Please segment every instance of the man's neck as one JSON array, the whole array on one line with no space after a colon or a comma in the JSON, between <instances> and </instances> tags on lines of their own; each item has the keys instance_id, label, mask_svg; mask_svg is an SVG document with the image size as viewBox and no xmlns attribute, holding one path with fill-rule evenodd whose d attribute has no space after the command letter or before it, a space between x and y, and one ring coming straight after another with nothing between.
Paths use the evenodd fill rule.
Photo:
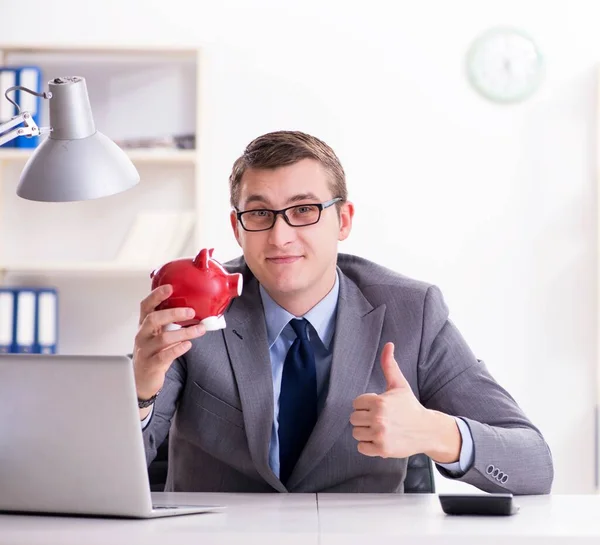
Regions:
<instances>
[{"instance_id":1,"label":"man's neck","mask_svg":"<svg viewBox=\"0 0 600 545\"><path fill-rule=\"evenodd\" d=\"M331 274L327 274L327 280L320 283L317 290L314 286L310 292L302 291L287 294L283 293L272 293L265 289L269 295L276 303L287 311L295 316L302 316L316 306L320 301L324 299L333 288L335 284L336 276L335 268Z\"/></svg>"}]
</instances>

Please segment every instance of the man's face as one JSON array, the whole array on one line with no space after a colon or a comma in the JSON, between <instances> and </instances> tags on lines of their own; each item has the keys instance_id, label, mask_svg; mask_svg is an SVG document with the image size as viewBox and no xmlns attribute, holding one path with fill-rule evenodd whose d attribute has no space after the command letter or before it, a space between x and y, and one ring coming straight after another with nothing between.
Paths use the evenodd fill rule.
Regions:
<instances>
[{"instance_id":1,"label":"man's face","mask_svg":"<svg viewBox=\"0 0 600 545\"><path fill-rule=\"evenodd\" d=\"M337 259L337 244L350 234L354 206L350 203L343 203L339 219L335 205L323 210L319 222L309 226L293 227L287 224L282 216L278 215L274 227L268 231L248 232L240 226L234 211L231 215L231 221L235 236L243 251L246 262L255 276L272 297L286 300L298 296L306 297L314 305L319 300L311 301L314 295L323 297L332 286ZM242 177L238 209L242 211L265 208L278 210L294 205L322 203L338 196L332 195L328 181L328 174L318 161L310 159L304 159L294 164L274 169L248 169Z\"/></svg>"}]
</instances>

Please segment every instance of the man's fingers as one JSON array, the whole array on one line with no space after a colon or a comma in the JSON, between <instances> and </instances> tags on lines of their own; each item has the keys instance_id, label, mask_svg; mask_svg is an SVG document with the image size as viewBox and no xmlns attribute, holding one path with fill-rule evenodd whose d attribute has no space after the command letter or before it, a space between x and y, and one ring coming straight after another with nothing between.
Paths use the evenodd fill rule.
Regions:
<instances>
[{"instance_id":1,"label":"man's fingers","mask_svg":"<svg viewBox=\"0 0 600 545\"><path fill-rule=\"evenodd\" d=\"M353 408L356 410L370 410L374 408L377 401L378 395L373 393L366 393L368 394L363 394L357 397L353 402Z\"/></svg>"},{"instance_id":2,"label":"man's fingers","mask_svg":"<svg viewBox=\"0 0 600 545\"><path fill-rule=\"evenodd\" d=\"M174 360L184 354L191 349L192 345L191 341L183 341L172 345L158 353L157 356L162 365L168 368Z\"/></svg>"},{"instance_id":3,"label":"man's fingers","mask_svg":"<svg viewBox=\"0 0 600 545\"><path fill-rule=\"evenodd\" d=\"M358 444L357 448L360 453L366 456L374 457L379 455L379 449L374 443L361 441Z\"/></svg>"},{"instance_id":4,"label":"man's fingers","mask_svg":"<svg viewBox=\"0 0 600 545\"><path fill-rule=\"evenodd\" d=\"M142 324L140 332L143 332L141 336L157 336L161 334L165 326L177 322L182 322L190 319L194 317L195 313L193 309L185 307L179 307L177 308L155 311L148 314Z\"/></svg>"},{"instance_id":5,"label":"man's fingers","mask_svg":"<svg viewBox=\"0 0 600 545\"><path fill-rule=\"evenodd\" d=\"M141 325L147 315L154 311L157 306L164 301L171 295L173 290L171 284L166 284L156 288L144 299L140 302L140 312L139 325Z\"/></svg>"},{"instance_id":6,"label":"man's fingers","mask_svg":"<svg viewBox=\"0 0 600 545\"><path fill-rule=\"evenodd\" d=\"M145 369L150 369L154 372L159 370L165 373L171 365L173 361L184 354L191 349L192 345L191 341L183 341L168 346L151 356L147 356L144 358L145 364Z\"/></svg>"},{"instance_id":7,"label":"man's fingers","mask_svg":"<svg viewBox=\"0 0 600 545\"><path fill-rule=\"evenodd\" d=\"M357 410L352 413L350 417L350 423L354 426L368 426L372 423L371 412L366 410Z\"/></svg>"},{"instance_id":8,"label":"man's fingers","mask_svg":"<svg viewBox=\"0 0 600 545\"><path fill-rule=\"evenodd\" d=\"M193 326L186 327L169 331L165 330L156 338L163 341L163 346L165 346L179 342L190 340L203 336L206 332L206 326L200 323Z\"/></svg>"},{"instance_id":9,"label":"man's fingers","mask_svg":"<svg viewBox=\"0 0 600 545\"><path fill-rule=\"evenodd\" d=\"M206 333L206 327L202 324L196 324L198 325L178 329L171 331L163 331L157 335L153 336L145 341L143 358L152 358L157 354L173 345L198 338L202 336Z\"/></svg>"},{"instance_id":10,"label":"man's fingers","mask_svg":"<svg viewBox=\"0 0 600 545\"><path fill-rule=\"evenodd\" d=\"M381 364L384 376L386 380L387 387L386 390L390 390L398 388L410 388L410 385L402 373L394 357L394 343L388 342L384 347L381 357Z\"/></svg>"},{"instance_id":11,"label":"man's fingers","mask_svg":"<svg viewBox=\"0 0 600 545\"><path fill-rule=\"evenodd\" d=\"M366 427L358 426L353 428L353 432L352 432L354 439L360 442L366 441L368 442L372 442L376 440L376 434L371 427Z\"/></svg>"}]
</instances>

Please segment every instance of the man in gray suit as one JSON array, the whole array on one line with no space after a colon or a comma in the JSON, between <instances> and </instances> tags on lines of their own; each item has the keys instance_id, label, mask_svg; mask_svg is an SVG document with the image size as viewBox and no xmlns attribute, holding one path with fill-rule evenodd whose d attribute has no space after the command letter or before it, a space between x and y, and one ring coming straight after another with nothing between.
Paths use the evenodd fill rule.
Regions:
<instances>
[{"instance_id":1,"label":"man in gray suit","mask_svg":"<svg viewBox=\"0 0 600 545\"><path fill-rule=\"evenodd\" d=\"M539 430L530 422L507 391L495 382L482 362L477 360L450 319L439 289L355 256L338 254L338 243L349 236L355 207L348 201L344 171L332 149L317 138L298 132L279 131L254 139L235 163L230 177L231 223L244 257L226 264L227 270L244 274L243 294L226 309L226 329L207 333L202 325L172 331L164 326L189 317L189 309L155 310L171 294L171 286L158 287L141 303L140 326L134 342L134 369L148 463L170 430L168 490L182 491L313 492L402 492L409 455L426 453L444 476L466 482L486 491L520 494L549 494L553 478L552 455Z\"/></svg>"}]
</instances>

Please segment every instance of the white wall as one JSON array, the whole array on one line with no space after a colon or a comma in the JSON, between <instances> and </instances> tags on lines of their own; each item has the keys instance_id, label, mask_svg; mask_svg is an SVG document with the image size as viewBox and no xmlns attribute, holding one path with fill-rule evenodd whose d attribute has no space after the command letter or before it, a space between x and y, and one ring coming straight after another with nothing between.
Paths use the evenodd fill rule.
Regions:
<instances>
[{"instance_id":1,"label":"white wall","mask_svg":"<svg viewBox=\"0 0 600 545\"><path fill-rule=\"evenodd\" d=\"M204 44L207 48L204 175L212 184L206 191L205 222L215 224L202 243L215 246L222 261L238 253L227 222L227 178L231 164L253 137L274 129L301 129L319 136L335 147L346 169L351 197L358 208L353 236L340 247L380 262L402 272L440 285L445 295L453 318L476 353L543 431L553 451L556 470L554 491L568 494L594 491L593 407L595 402L596 310L595 68L600 56L600 34L597 23L600 9L595 1L497 1L476 0L393 2L259 2L107 1L94 4L72 0L28 0L25 15L19 1L0 0L3 42L152 43ZM519 26L535 36L547 59L547 79L536 97L517 106L497 106L482 99L470 89L464 76L464 56L471 39L486 28L501 23ZM135 281L63 279L57 281L63 300L63 348L67 351L128 351L136 324L137 304L148 288Z\"/></svg>"}]
</instances>

